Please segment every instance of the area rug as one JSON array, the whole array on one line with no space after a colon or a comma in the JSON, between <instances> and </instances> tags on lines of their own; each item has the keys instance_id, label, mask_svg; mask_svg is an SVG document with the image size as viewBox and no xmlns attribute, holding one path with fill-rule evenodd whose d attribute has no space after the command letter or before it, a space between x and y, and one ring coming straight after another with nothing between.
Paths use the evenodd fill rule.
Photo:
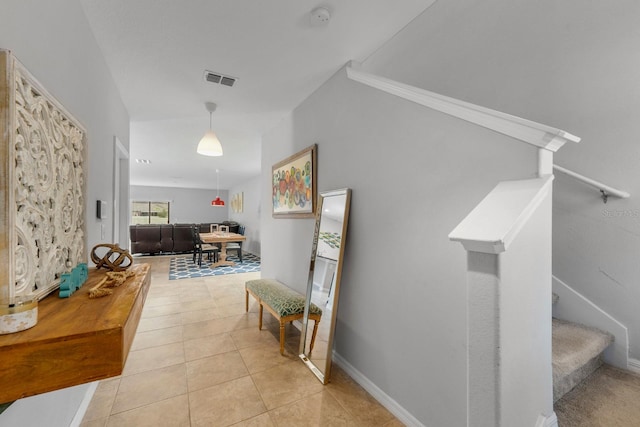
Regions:
<instances>
[{"instance_id":1,"label":"area rug","mask_svg":"<svg viewBox=\"0 0 640 427\"><path fill-rule=\"evenodd\" d=\"M185 279L218 275L234 274L260 271L260 257L249 253L243 253L243 261L241 264L236 256L228 256L227 259L236 263L236 266L228 266L212 268L205 258L202 263L202 267L199 267L198 264L193 262L193 255L188 255L178 256L171 258L170 263L169 276L169 280Z\"/></svg>"}]
</instances>

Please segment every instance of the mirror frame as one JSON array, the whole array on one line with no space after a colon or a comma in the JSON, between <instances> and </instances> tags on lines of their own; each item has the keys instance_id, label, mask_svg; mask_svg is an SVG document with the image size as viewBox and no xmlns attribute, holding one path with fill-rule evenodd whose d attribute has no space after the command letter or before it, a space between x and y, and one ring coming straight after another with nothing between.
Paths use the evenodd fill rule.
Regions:
<instances>
[{"instance_id":1,"label":"mirror frame","mask_svg":"<svg viewBox=\"0 0 640 427\"><path fill-rule=\"evenodd\" d=\"M323 384L327 384L330 378L333 347L333 342L335 326L337 317L338 303L342 269L344 260L344 252L351 199L351 188L341 189L321 192L318 196L318 200L316 212L316 220L313 239L303 319L300 342L299 357ZM325 358L326 362L324 367L317 366L309 356L306 347L307 332L310 327L313 328L313 325L309 325L309 311L312 293L318 242L323 209L323 202L326 197L336 196L345 195L345 205L344 209L341 236L341 242L335 272L335 277L331 315L329 320L321 319L330 322L327 344L327 354Z\"/></svg>"}]
</instances>

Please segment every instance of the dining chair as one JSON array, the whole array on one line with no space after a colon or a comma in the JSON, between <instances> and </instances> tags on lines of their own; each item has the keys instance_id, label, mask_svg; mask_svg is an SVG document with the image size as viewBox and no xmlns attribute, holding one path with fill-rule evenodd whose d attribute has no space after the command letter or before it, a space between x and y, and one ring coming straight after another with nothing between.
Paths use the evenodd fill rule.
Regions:
<instances>
[{"instance_id":1,"label":"dining chair","mask_svg":"<svg viewBox=\"0 0 640 427\"><path fill-rule=\"evenodd\" d=\"M211 224L210 227L210 233L214 233L214 232L218 231L218 224Z\"/></svg>"},{"instance_id":2,"label":"dining chair","mask_svg":"<svg viewBox=\"0 0 640 427\"><path fill-rule=\"evenodd\" d=\"M229 231L229 227L225 225L219 225L218 227L218 231L225 233L228 233Z\"/></svg>"},{"instance_id":3,"label":"dining chair","mask_svg":"<svg viewBox=\"0 0 640 427\"><path fill-rule=\"evenodd\" d=\"M211 260L213 254L213 262L218 262L218 256L219 248L212 244L205 243L201 240L199 230L195 225L192 229L194 246L193 251L193 262L195 263L197 258L198 266L201 267L202 265L202 258L204 253L206 253L208 260Z\"/></svg>"},{"instance_id":4,"label":"dining chair","mask_svg":"<svg viewBox=\"0 0 640 427\"><path fill-rule=\"evenodd\" d=\"M238 257L240 261L241 264L242 262L242 241L238 241L240 242L231 242L227 243L226 248L227 253L229 250L236 251ZM241 225L238 229L238 234L244 235L245 233L245 227Z\"/></svg>"}]
</instances>

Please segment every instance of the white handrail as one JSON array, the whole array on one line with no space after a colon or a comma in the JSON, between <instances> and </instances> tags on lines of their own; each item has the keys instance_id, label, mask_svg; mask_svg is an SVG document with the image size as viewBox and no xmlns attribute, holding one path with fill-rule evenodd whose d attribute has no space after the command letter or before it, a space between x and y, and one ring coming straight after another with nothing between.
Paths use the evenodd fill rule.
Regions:
<instances>
[{"instance_id":1,"label":"white handrail","mask_svg":"<svg viewBox=\"0 0 640 427\"><path fill-rule=\"evenodd\" d=\"M554 164L553 169L568 175L597 189L602 193L602 197L605 203L606 203L608 196L613 196L621 198L629 198L631 194L625 191L616 189L600 182L587 177L582 175L575 172Z\"/></svg>"},{"instance_id":2,"label":"white handrail","mask_svg":"<svg viewBox=\"0 0 640 427\"><path fill-rule=\"evenodd\" d=\"M353 63L346 67L347 78L424 106L492 130L544 149L555 152L567 142L579 142L580 138L565 131L501 112L418 88L360 70L357 64Z\"/></svg>"}]
</instances>

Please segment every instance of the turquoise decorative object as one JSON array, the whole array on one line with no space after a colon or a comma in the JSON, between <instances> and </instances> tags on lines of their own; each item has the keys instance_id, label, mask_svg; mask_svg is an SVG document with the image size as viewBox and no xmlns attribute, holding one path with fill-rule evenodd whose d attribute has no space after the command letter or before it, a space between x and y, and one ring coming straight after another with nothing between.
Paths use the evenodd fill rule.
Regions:
<instances>
[{"instance_id":1,"label":"turquoise decorative object","mask_svg":"<svg viewBox=\"0 0 640 427\"><path fill-rule=\"evenodd\" d=\"M59 298L67 298L69 297L84 284L88 277L88 267L86 263L80 263L70 272L61 274L60 279Z\"/></svg>"}]
</instances>

